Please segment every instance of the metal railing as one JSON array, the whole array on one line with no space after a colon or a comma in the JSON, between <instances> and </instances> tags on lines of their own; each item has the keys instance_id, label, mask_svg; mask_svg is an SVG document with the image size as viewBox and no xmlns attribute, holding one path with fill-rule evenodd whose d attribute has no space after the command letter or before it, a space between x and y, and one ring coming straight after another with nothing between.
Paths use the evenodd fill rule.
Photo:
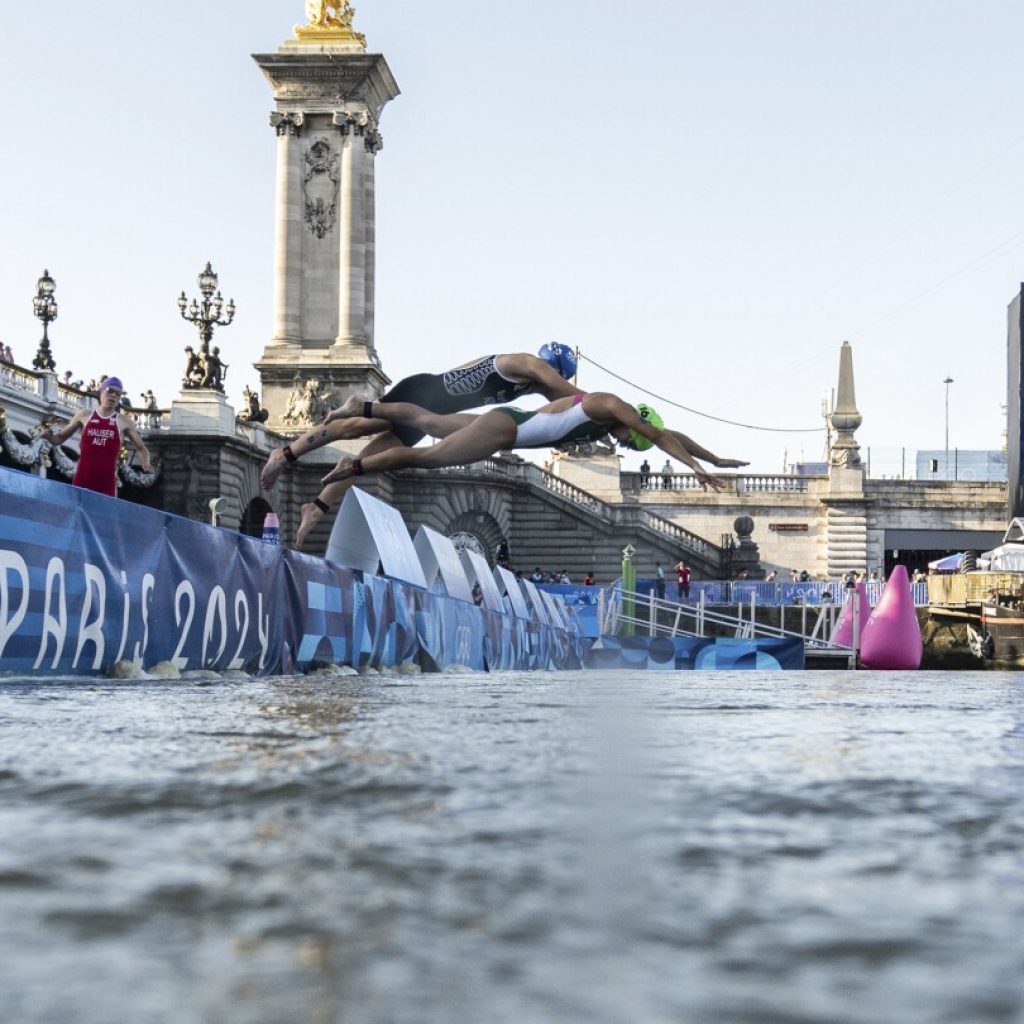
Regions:
<instances>
[{"instance_id":1,"label":"metal railing","mask_svg":"<svg viewBox=\"0 0 1024 1024\"><path fill-rule=\"evenodd\" d=\"M723 605L747 604L753 596L758 604L768 606L796 606L805 605L816 607L841 603L845 598L845 586L842 580L820 580L803 582L744 580L693 580L689 587L689 600L698 601L703 593L708 604ZM929 605L927 580L910 584L915 607L923 607ZM869 581L865 586L869 602L873 607L879 601L884 584L880 581ZM667 598L678 600L684 597L677 583L666 581L665 592ZM652 579L638 580L638 589L644 594L656 588L656 581Z\"/></svg>"},{"instance_id":2,"label":"metal railing","mask_svg":"<svg viewBox=\"0 0 1024 1024\"><path fill-rule=\"evenodd\" d=\"M786 628L784 606L778 626L757 620L757 596L752 595L748 606L738 606L735 614L710 606L702 592L696 604L679 603L656 597L653 592L625 591L617 584L601 594L598 616L602 634L616 634L626 628L635 633L638 629L650 636L706 636L724 631L740 638L770 637L801 640L807 650L847 660L850 668L856 667L861 627L859 601L851 600L853 642L849 645L835 643L832 639L843 606L823 605L816 610L804 604L799 611L799 628Z\"/></svg>"}]
</instances>

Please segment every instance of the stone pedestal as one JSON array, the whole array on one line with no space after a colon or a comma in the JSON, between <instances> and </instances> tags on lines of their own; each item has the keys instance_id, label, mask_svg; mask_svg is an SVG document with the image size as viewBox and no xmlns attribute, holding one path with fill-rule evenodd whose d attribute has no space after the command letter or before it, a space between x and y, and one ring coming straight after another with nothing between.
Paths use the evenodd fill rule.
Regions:
<instances>
[{"instance_id":1,"label":"stone pedestal","mask_svg":"<svg viewBox=\"0 0 1024 1024\"><path fill-rule=\"evenodd\" d=\"M560 457L555 459L550 470L553 475L603 500L617 503L622 500L620 477L620 463L618 455L604 455L583 457Z\"/></svg>"},{"instance_id":2,"label":"stone pedestal","mask_svg":"<svg viewBox=\"0 0 1024 1024\"><path fill-rule=\"evenodd\" d=\"M235 422L235 410L230 406L221 392L205 389L183 390L171 404L170 429L172 433L209 435L214 434L233 437L236 431Z\"/></svg>"},{"instance_id":3,"label":"stone pedestal","mask_svg":"<svg viewBox=\"0 0 1024 1024\"><path fill-rule=\"evenodd\" d=\"M253 57L272 87L276 106L270 117L278 148L275 229L275 306L273 335L259 363L262 401L269 413L268 428L289 433L310 425L352 393L376 398L388 384L374 342L375 240L375 159L383 144L378 125L382 108L400 92L382 55L366 53L363 37L349 31L324 32L308 27L273 54L258 54Z\"/></svg>"},{"instance_id":4,"label":"stone pedestal","mask_svg":"<svg viewBox=\"0 0 1024 1024\"><path fill-rule=\"evenodd\" d=\"M830 578L850 572L864 572L868 565L867 539L868 525L868 503L864 491L864 469L862 465L852 466L831 466L829 494L823 501L826 507L826 570Z\"/></svg>"}]
</instances>

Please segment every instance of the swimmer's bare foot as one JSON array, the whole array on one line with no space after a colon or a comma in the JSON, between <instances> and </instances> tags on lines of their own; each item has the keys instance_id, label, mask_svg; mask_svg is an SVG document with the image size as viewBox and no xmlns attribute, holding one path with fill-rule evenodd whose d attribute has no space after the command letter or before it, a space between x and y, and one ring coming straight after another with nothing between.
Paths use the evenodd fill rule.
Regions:
<instances>
[{"instance_id":1,"label":"swimmer's bare foot","mask_svg":"<svg viewBox=\"0 0 1024 1024\"><path fill-rule=\"evenodd\" d=\"M365 400L357 395L352 395L340 406L330 412L324 421L324 426L339 419L350 418L362 416Z\"/></svg>"},{"instance_id":2,"label":"swimmer's bare foot","mask_svg":"<svg viewBox=\"0 0 1024 1024\"><path fill-rule=\"evenodd\" d=\"M261 488L268 491L272 489L286 465L286 459L282 447L273 450L261 472L260 480Z\"/></svg>"},{"instance_id":3,"label":"swimmer's bare foot","mask_svg":"<svg viewBox=\"0 0 1024 1024\"><path fill-rule=\"evenodd\" d=\"M718 468L740 468L749 465L749 462L736 459L717 459L714 464Z\"/></svg>"},{"instance_id":4,"label":"swimmer's bare foot","mask_svg":"<svg viewBox=\"0 0 1024 1024\"><path fill-rule=\"evenodd\" d=\"M300 523L296 533L296 548L302 548L308 535L315 525L322 519L324 512L313 503L300 505Z\"/></svg>"},{"instance_id":5,"label":"swimmer's bare foot","mask_svg":"<svg viewBox=\"0 0 1024 1024\"><path fill-rule=\"evenodd\" d=\"M343 455L334 468L322 478L321 483L324 485L346 479L353 474L353 458Z\"/></svg>"}]
</instances>

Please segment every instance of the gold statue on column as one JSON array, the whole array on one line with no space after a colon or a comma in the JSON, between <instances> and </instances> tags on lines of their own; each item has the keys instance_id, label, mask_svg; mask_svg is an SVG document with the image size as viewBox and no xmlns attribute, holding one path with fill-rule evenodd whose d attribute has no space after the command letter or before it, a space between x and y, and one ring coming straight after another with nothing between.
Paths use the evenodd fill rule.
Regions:
<instances>
[{"instance_id":1,"label":"gold statue on column","mask_svg":"<svg viewBox=\"0 0 1024 1024\"><path fill-rule=\"evenodd\" d=\"M306 9L308 24L295 27L295 37L302 41L315 41L327 43L345 43L356 44L365 49L366 39L364 35L353 30L352 24L356 11L347 0L307 0Z\"/></svg>"}]
</instances>

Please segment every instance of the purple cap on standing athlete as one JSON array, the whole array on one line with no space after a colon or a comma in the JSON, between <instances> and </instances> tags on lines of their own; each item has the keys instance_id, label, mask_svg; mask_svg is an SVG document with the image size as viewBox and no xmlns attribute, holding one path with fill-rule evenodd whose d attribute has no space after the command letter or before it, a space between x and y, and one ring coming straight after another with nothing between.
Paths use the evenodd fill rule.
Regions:
<instances>
[{"instance_id":1,"label":"purple cap on standing athlete","mask_svg":"<svg viewBox=\"0 0 1024 1024\"><path fill-rule=\"evenodd\" d=\"M116 389L122 392L124 391L124 387L120 378L113 376L109 376L104 379L101 384L101 391L110 388Z\"/></svg>"}]
</instances>

